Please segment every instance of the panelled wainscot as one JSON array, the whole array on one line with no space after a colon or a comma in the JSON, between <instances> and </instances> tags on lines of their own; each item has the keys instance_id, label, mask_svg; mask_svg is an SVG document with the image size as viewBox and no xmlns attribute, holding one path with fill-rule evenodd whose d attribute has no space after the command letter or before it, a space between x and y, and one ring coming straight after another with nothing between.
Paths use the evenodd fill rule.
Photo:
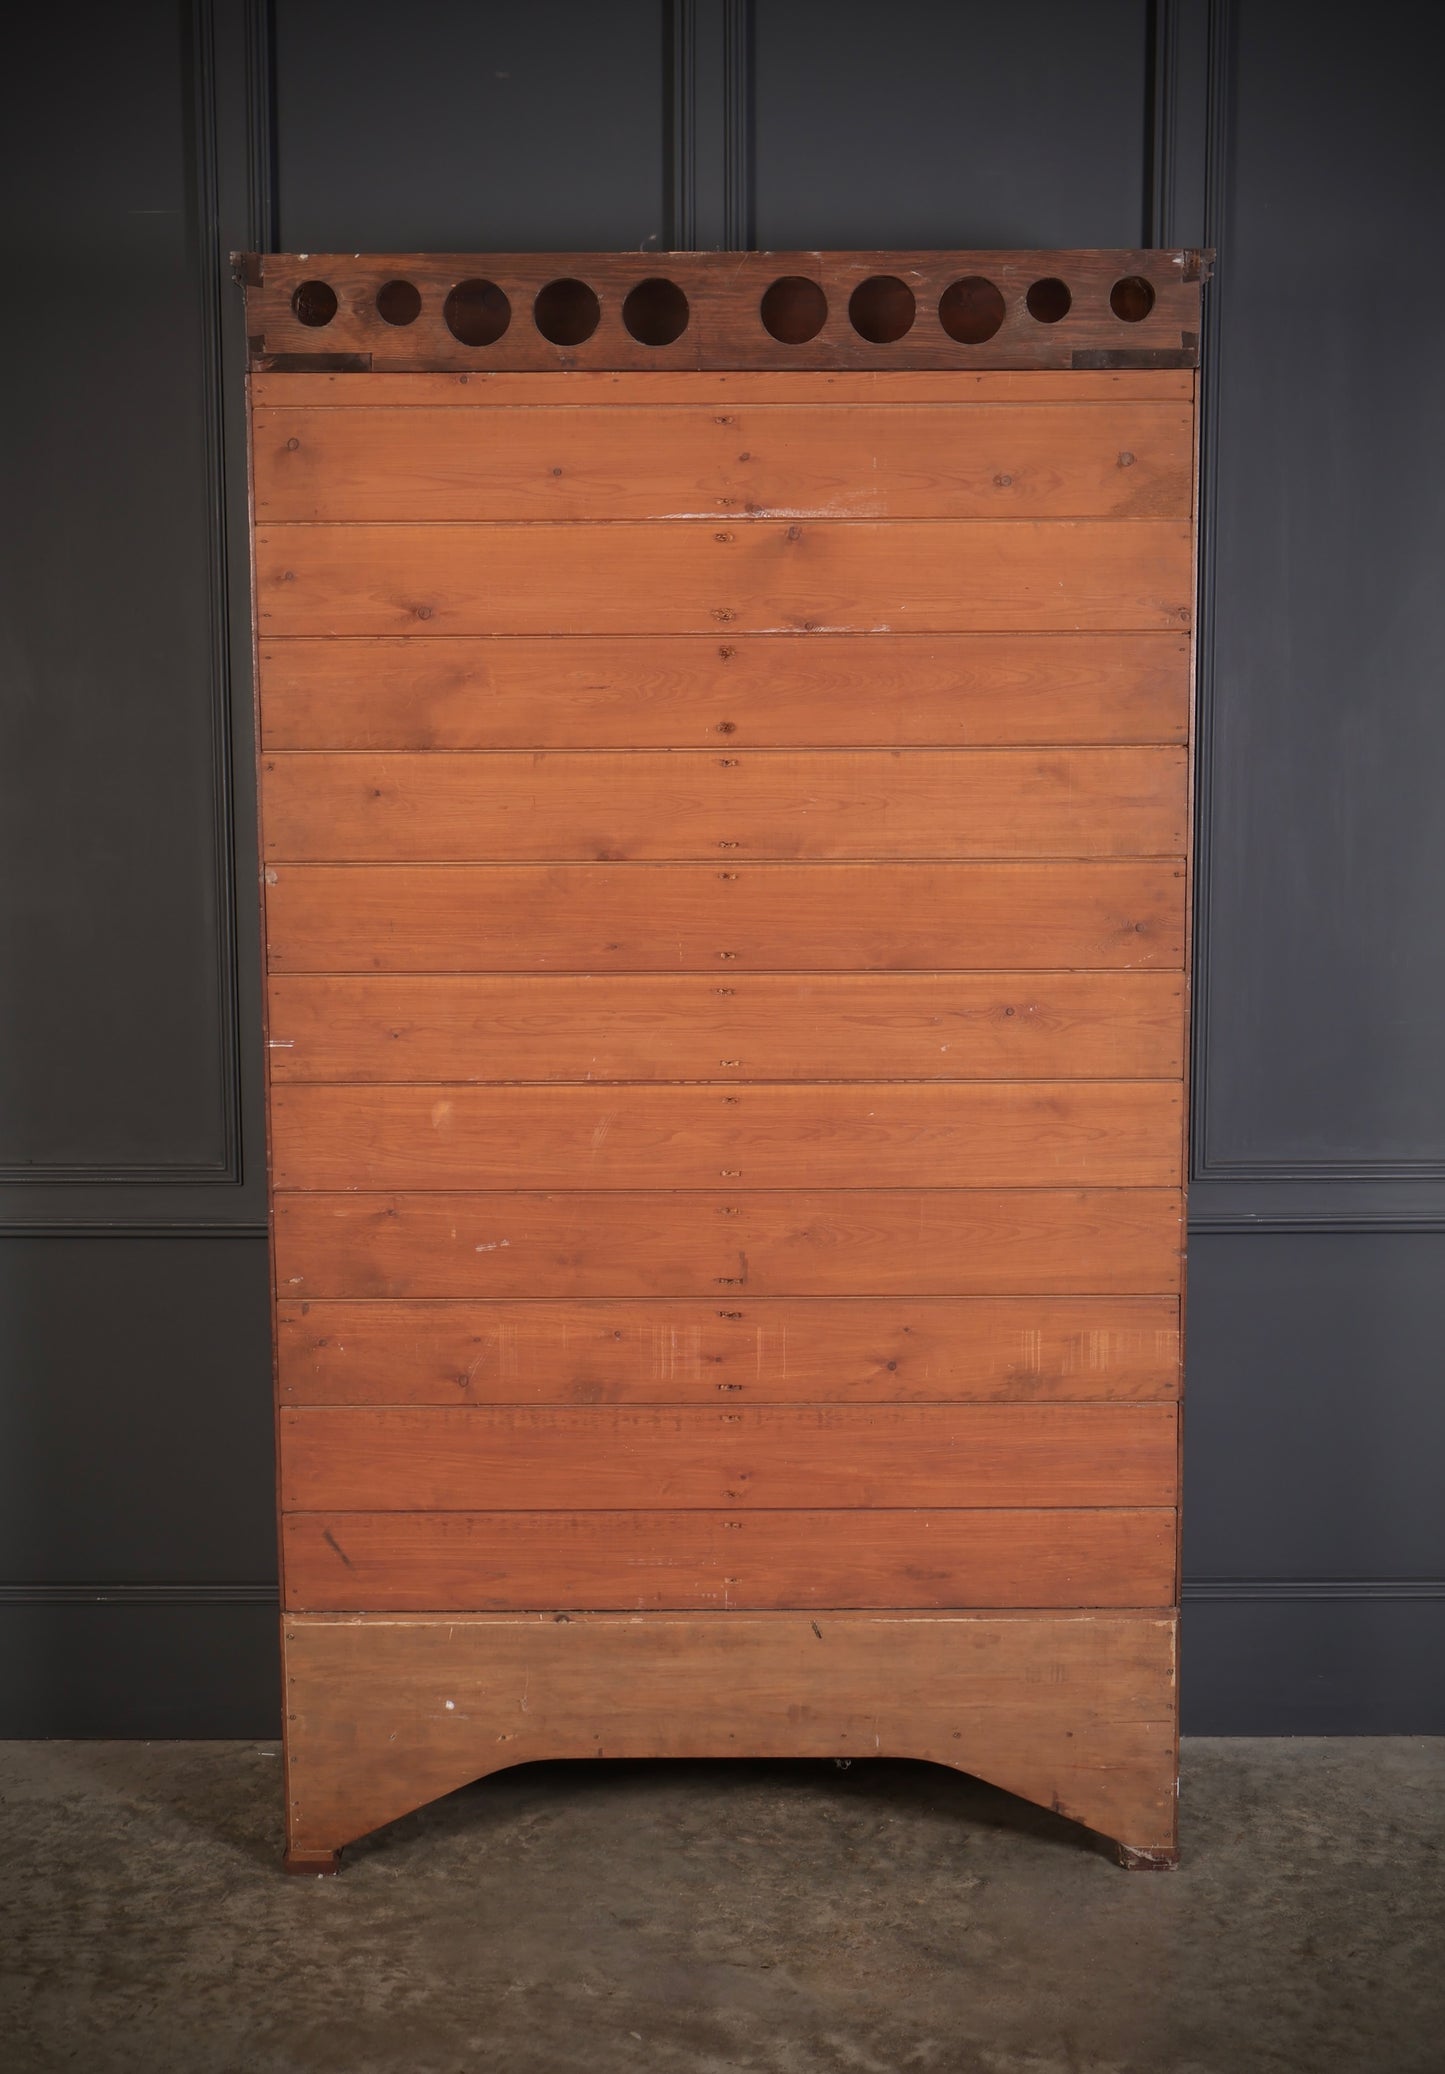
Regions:
<instances>
[{"instance_id":1,"label":"panelled wainscot","mask_svg":"<svg viewBox=\"0 0 1445 2074\"><path fill-rule=\"evenodd\" d=\"M1086 253L250 257L248 299L290 1868L331 1871L344 1844L473 1777L536 1757L742 1754L921 1757L974 1772L1113 1838L1128 1865L1175 1857L1178 1437L1199 253Z\"/></svg>"}]
</instances>

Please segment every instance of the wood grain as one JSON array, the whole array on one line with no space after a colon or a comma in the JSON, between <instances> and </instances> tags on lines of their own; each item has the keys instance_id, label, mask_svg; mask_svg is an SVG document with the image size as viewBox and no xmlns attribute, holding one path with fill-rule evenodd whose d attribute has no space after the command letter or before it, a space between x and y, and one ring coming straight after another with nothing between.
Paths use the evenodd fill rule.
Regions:
<instances>
[{"instance_id":1,"label":"wood grain","mask_svg":"<svg viewBox=\"0 0 1445 2074\"><path fill-rule=\"evenodd\" d=\"M747 752L420 752L272 753L261 764L264 846L268 859L340 861L602 861L698 859L957 859L1026 856L1183 856L1188 815L1186 751L1172 746L1038 750Z\"/></svg>"},{"instance_id":2,"label":"wood grain","mask_svg":"<svg viewBox=\"0 0 1445 2074\"><path fill-rule=\"evenodd\" d=\"M1183 1065L1182 979L1167 972L1031 974L739 975L724 993L712 976L273 976L270 983L270 1069L273 1086L310 1081L568 1081L930 1079L1177 1078Z\"/></svg>"},{"instance_id":3,"label":"wood grain","mask_svg":"<svg viewBox=\"0 0 1445 2074\"><path fill-rule=\"evenodd\" d=\"M668 405L533 407L467 412L377 406L364 411L257 410L253 422L256 513L260 522L422 522L762 516L847 518L1190 517L1192 489L1192 408L1178 401L1162 404L890 405Z\"/></svg>"},{"instance_id":4,"label":"wood grain","mask_svg":"<svg viewBox=\"0 0 1445 2074\"><path fill-rule=\"evenodd\" d=\"M603 371L573 367L559 386L554 368L539 372L493 371L475 367L468 370L391 372L374 368L361 379L354 372L253 370L248 379L253 410L306 409L443 408L466 411L545 405L560 409L611 404L623 406L768 404L809 405L1068 403L1076 405L1193 401L1196 377L1192 371L1127 368L1110 370L982 369L765 370L661 369Z\"/></svg>"},{"instance_id":5,"label":"wood grain","mask_svg":"<svg viewBox=\"0 0 1445 2074\"><path fill-rule=\"evenodd\" d=\"M543 1297L1172 1294L1180 1287L1181 1204L1177 1190L1012 1190L681 1194L670 1191L456 1194L277 1193L273 1207L276 1278L280 1297Z\"/></svg>"},{"instance_id":6,"label":"wood grain","mask_svg":"<svg viewBox=\"0 0 1445 2074\"><path fill-rule=\"evenodd\" d=\"M765 1610L883 1607L1168 1607L1174 1596L1174 1514L1168 1509L730 1511L410 1513L288 1513L282 1521L287 1608L298 1611L477 1611L568 1608L650 1610L689 1608Z\"/></svg>"},{"instance_id":7,"label":"wood grain","mask_svg":"<svg viewBox=\"0 0 1445 2074\"><path fill-rule=\"evenodd\" d=\"M258 628L262 635L695 633L1178 630L1192 622L1192 530L1186 521L776 521L614 521L581 527L548 522L478 525L257 525L254 538Z\"/></svg>"},{"instance_id":8,"label":"wood grain","mask_svg":"<svg viewBox=\"0 0 1445 2074\"><path fill-rule=\"evenodd\" d=\"M1164 862L1055 863L466 866L280 864L267 873L268 956L274 972L705 971L725 985L739 971L1181 969L1185 926L1183 866Z\"/></svg>"},{"instance_id":9,"label":"wood grain","mask_svg":"<svg viewBox=\"0 0 1445 2074\"><path fill-rule=\"evenodd\" d=\"M735 1508L1168 1507L1176 1498L1177 1417L1173 1404L890 1406L884 1419L873 1406L669 1407L285 1407L279 1413L283 1511L383 1512Z\"/></svg>"},{"instance_id":10,"label":"wood grain","mask_svg":"<svg viewBox=\"0 0 1445 2074\"><path fill-rule=\"evenodd\" d=\"M292 1849L336 1848L489 1771L541 1758L906 1757L955 1766L1135 1846L1172 1854L1175 1838L1176 1619L1137 1611L1101 1614L707 1613L687 1615L288 1616L283 1625L288 1747L288 1832Z\"/></svg>"},{"instance_id":11,"label":"wood grain","mask_svg":"<svg viewBox=\"0 0 1445 2074\"><path fill-rule=\"evenodd\" d=\"M1163 275L1157 315L1125 327L1108 311L1109 282L1169 256L1067 255L1075 310L1053 328L1027 318L1022 293L1046 255L996 255L1009 304L994 375L940 333L936 300L960 255L813 255L834 309L812 356L849 372L773 368L755 305L775 257L685 260L692 321L677 347L641 349L620 326L620 293L656 256L593 259L603 321L580 352L541 341L529 305L555 256L507 258L514 322L501 357L451 340L439 318L449 259L311 258L308 278L336 277L337 323L309 333L290 314L295 259L253 264L252 353L345 352L452 373L257 375L253 387L273 1200L292 1863L316 1866L355 1834L502 1763L571 1755L914 1755L958 1765L1105 1829L1138 1861L1173 1854L1174 1622L1176 1563L1193 374L1042 369L1077 352L1193 350L1199 298L1192 260ZM906 266L921 316L901 348L876 349L844 325L850 283ZM373 296L379 277L417 278L417 326L382 325ZM719 350L756 371L688 373Z\"/></svg>"},{"instance_id":12,"label":"wood grain","mask_svg":"<svg viewBox=\"0 0 1445 2074\"><path fill-rule=\"evenodd\" d=\"M828 635L435 637L424 642L396 635L262 641L258 659L264 748L614 748L962 746L1184 741L1188 722L1189 640L1185 634Z\"/></svg>"},{"instance_id":13,"label":"wood grain","mask_svg":"<svg viewBox=\"0 0 1445 2074\"><path fill-rule=\"evenodd\" d=\"M287 1404L566 1403L1032 1402L1157 1399L1177 1396L1179 1377L1178 1303L1173 1297L826 1299L752 1298L525 1302L285 1300L277 1306L278 1389Z\"/></svg>"},{"instance_id":14,"label":"wood grain","mask_svg":"<svg viewBox=\"0 0 1445 2074\"><path fill-rule=\"evenodd\" d=\"M635 1187L789 1189L1094 1185L1100 1187L1177 1186L1181 1183L1182 1091L1176 1081L1058 1083L826 1083L818 1085L531 1087L277 1085L272 1092L272 1174L279 1189L627 1189Z\"/></svg>"}]
</instances>

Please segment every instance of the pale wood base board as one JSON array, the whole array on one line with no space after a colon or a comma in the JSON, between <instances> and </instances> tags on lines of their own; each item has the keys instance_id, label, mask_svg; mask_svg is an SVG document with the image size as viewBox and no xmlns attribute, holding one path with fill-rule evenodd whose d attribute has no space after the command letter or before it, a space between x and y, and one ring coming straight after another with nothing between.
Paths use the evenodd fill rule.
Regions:
<instances>
[{"instance_id":1,"label":"pale wood base board","mask_svg":"<svg viewBox=\"0 0 1445 2074\"><path fill-rule=\"evenodd\" d=\"M318 1872L340 1847L485 1774L534 1759L892 1756L932 1761L975 1775L1117 1840L1126 1865L1170 1863L1176 1854L1176 1618L1155 1613L943 1614L766 1614L294 1616L284 1620L289 1869Z\"/></svg>"}]
</instances>

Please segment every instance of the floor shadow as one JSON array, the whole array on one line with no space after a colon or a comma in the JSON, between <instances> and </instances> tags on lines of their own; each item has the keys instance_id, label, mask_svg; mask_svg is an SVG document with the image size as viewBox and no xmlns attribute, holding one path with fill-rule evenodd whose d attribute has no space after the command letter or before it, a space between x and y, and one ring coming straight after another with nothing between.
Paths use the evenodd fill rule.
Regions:
<instances>
[{"instance_id":1,"label":"floor shadow","mask_svg":"<svg viewBox=\"0 0 1445 2074\"><path fill-rule=\"evenodd\" d=\"M900 1812L920 1814L967 1831L985 1830L1026 1837L1072 1854L1115 1856L1114 1844L1081 1824L951 1767L910 1759L617 1759L543 1759L488 1774L348 1845L343 1863L359 1864L374 1855L404 1852L441 1838L476 1838L505 1827L532 1805L563 1799L576 1809L590 1800L623 1795L643 1797L655 1787L693 1780L712 1795L751 1795L760 1784L783 1785L821 1800L865 1800Z\"/></svg>"}]
</instances>

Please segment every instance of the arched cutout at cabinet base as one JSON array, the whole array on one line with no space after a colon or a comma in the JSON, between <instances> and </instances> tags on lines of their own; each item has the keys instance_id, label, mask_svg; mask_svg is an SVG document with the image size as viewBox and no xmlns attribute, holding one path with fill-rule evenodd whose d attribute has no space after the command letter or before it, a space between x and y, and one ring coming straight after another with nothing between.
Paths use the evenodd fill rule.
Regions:
<instances>
[{"instance_id":1,"label":"arched cutout at cabinet base","mask_svg":"<svg viewBox=\"0 0 1445 2074\"><path fill-rule=\"evenodd\" d=\"M546 1614L288 1617L284 1624L288 1758L286 1870L303 1875L335 1872L342 1847L487 1773L535 1760L564 1758L891 1757L927 1760L969 1773L1074 1820L1116 1842L1120 1863L1135 1870L1176 1863L1175 1618L1154 1613L1056 1614L840 1613L719 1614Z\"/></svg>"}]
</instances>

